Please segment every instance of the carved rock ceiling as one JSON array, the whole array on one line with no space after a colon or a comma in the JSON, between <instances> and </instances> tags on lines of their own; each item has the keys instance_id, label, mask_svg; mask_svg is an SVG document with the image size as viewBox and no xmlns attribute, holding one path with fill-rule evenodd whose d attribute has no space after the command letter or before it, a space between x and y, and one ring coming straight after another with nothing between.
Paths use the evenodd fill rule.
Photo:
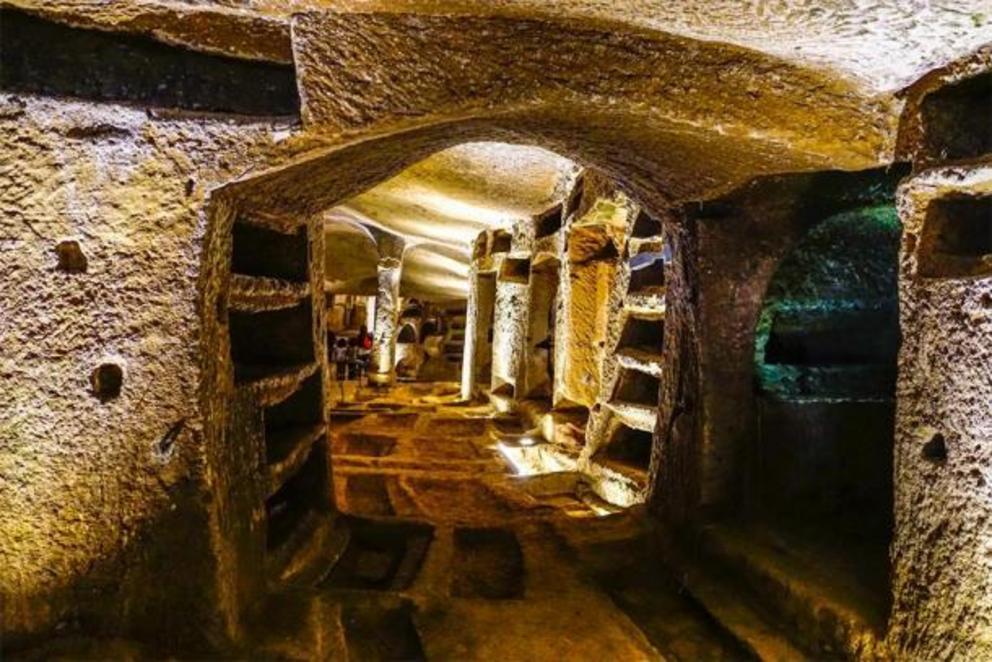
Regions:
<instances>
[{"instance_id":1,"label":"carved rock ceiling","mask_svg":"<svg viewBox=\"0 0 992 662\"><path fill-rule=\"evenodd\" d=\"M488 142L463 144L438 153L328 212L328 281L333 289L374 294L374 256L371 237L354 228L354 224L373 226L403 236L407 241L402 288L405 295L435 298L464 298L471 245L480 231L509 224L547 209L561 198L577 167L569 160L537 147Z\"/></svg>"}]
</instances>

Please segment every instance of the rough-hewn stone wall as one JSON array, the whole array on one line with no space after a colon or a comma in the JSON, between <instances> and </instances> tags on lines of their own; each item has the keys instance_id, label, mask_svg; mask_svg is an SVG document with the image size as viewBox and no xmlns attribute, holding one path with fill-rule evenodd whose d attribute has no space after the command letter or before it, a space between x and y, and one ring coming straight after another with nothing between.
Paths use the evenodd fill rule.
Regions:
<instances>
[{"instance_id":1,"label":"rough-hewn stone wall","mask_svg":"<svg viewBox=\"0 0 992 662\"><path fill-rule=\"evenodd\" d=\"M207 223L202 204L211 186L233 177L274 140L271 124L188 117L158 117L134 108L2 95L0 99L0 150L5 155L0 186L0 261L3 265L0 321L0 512L0 592L3 596L3 628L7 643L54 626L102 628L139 626L178 637L216 621L218 604L208 524L210 514L199 393L201 339L197 305L202 243ZM114 367L123 376L119 388L112 386Z\"/></svg>"},{"instance_id":2,"label":"rough-hewn stone wall","mask_svg":"<svg viewBox=\"0 0 992 662\"><path fill-rule=\"evenodd\" d=\"M684 211L698 229L698 262L691 266L697 277L701 393L705 426L701 431L700 506L719 508L730 503L737 507L749 474L747 461L757 435L757 407L754 384L755 331L767 287L781 260L814 225L836 212L890 198L899 174L874 171L861 174L831 173L767 178L720 199L701 205L688 205Z\"/></svg>"},{"instance_id":3,"label":"rough-hewn stone wall","mask_svg":"<svg viewBox=\"0 0 992 662\"><path fill-rule=\"evenodd\" d=\"M918 659L984 659L992 655L992 420L988 406L992 399L992 372L989 349L992 338L992 275L987 256L975 255L989 248L974 239L959 247L966 252L955 259L981 266L974 276L961 269L953 257L953 243L942 246L935 238L969 221L961 206L944 218L934 213L933 204L945 198L986 205L972 222L983 223L986 238L992 226L992 164L986 159L984 163L940 168L918 174L899 188L899 207L904 226L900 273L900 310L902 337L899 366L895 459L895 537L892 549L894 602L890 638L901 654Z\"/></svg>"}]
</instances>

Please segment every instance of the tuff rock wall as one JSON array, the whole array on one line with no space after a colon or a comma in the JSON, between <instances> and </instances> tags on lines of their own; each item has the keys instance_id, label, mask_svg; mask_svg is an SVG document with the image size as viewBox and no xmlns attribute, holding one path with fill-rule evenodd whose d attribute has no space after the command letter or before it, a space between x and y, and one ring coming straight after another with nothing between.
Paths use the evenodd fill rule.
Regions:
<instances>
[{"instance_id":1,"label":"tuff rock wall","mask_svg":"<svg viewBox=\"0 0 992 662\"><path fill-rule=\"evenodd\" d=\"M203 203L212 186L235 177L244 163L270 151L281 128L268 121L239 121L157 113L116 105L53 100L0 94L0 149L5 155L0 196L4 296L0 305L0 411L0 588L4 637L9 645L53 629L103 631L136 630L140 635L202 641L205 631L223 639L227 628L211 525L216 517L210 498L211 473L200 405L202 336L199 291L208 219Z\"/></svg>"}]
</instances>

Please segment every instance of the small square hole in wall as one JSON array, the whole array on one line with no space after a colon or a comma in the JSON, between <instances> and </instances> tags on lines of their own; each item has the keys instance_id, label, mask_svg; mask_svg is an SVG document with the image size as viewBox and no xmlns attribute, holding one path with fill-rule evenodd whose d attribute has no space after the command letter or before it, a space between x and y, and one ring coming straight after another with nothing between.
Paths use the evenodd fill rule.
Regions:
<instances>
[{"instance_id":1,"label":"small square hole in wall","mask_svg":"<svg viewBox=\"0 0 992 662\"><path fill-rule=\"evenodd\" d=\"M102 402L107 402L116 398L120 395L122 389L123 379L123 371L121 367L112 363L106 363L99 366L91 373L90 381L93 394Z\"/></svg>"},{"instance_id":2,"label":"small square hole in wall","mask_svg":"<svg viewBox=\"0 0 992 662\"><path fill-rule=\"evenodd\" d=\"M535 230L536 238L541 238L555 234L561 229L563 221L563 209L560 204L536 219L535 226Z\"/></svg>"},{"instance_id":3,"label":"small square hole in wall","mask_svg":"<svg viewBox=\"0 0 992 662\"><path fill-rule=\"evenodd\" d=\"M924 133L923 145L930 160L952 160L976 158L992 152L992 72L986 72L946 86L926 96L922 102L920 110Z\"/></svg>"},{"instance_id":4,"label":"small square hole in wall","mask_svg":"<svg viewBox=\"0 0 992 662\"><path fill-rule=\"evenodd\" d=\"M988 276L992 275L992 196L980 197L957 195L933 201L926 213L921 240L917 250L918 272L922 277L945 278L962 278Z\"/></svg>"},{"instance_id":5,"label":"small square hole in wall","mask_svg":"<svg viewBox=\"0 0 992 662\"><path fill-rule=\"evenodd\" d=\"M510 251L512 244L512 235L508 232L504 230L497 230L493 236L491 252L494 253L505 253Z\"/></svg>"}]
</instances>

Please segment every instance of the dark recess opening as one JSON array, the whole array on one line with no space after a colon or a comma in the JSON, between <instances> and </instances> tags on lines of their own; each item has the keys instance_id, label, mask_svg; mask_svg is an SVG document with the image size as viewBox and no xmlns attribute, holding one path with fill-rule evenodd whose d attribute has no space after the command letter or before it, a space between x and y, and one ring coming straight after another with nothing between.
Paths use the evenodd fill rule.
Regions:
<instances>
[{"instance_id":1,"label":"dark recess opening","mask_svg":"<svg viewBox=\"0 0 992 662\"><path fill-rule=\"evenodd\" d=\"M265 503L268 518L267 539L267 549L274 550L286 543L310 512L323 510L325 503L323 495L327 487L326 451L323 444L317 443L313 447L303 466Z\"/></svg>"},{"instance_id":2,"label":"dark recess opening","mask_svg":"<svg viewBox=\"0 0 992 662\"><path fill-rule=\"evenodd\" d=\"M658 253L640 253L630 260L631 272L628 293L635 294L659 289L665 286L665 264L663 253Z\"/></svg>"},{"instance_id":3,"label":"dark recess opening","mask_svg":"<svg viewBox=\"0 0 992 662\"><path fill-rule=\"evenodd\" d=\"M492 253L504 253L510 251L512 243L512 235L506 231L503 230L494 232L492 246Z\"/></svg>"},{"instance_id":4,"label":"dark recess opening","mask_svg":"<svg viewBox=\"0 0 992 662\"><path fill-rule=\"evenodd\" d=\"M421 330L420 337L422 343L430 336L438 334L438 328L437 324L433 321L427 321L422 325Z\"/></svg>"},{"instance_id":5,"label":"dark recess opening","mask_svg":"<svg viewBox=\"0 0 992 662\"><path fill-rule=\"evenodd\" d=\"M899 344L897 311L889 308L874 311L854 310L846 312L828 309L824 311L814 310L780 311L775 314L766 349L765 363L773 364L821 366L840 365L895 365Z\"/></svg>"},{"instance_id":6,"label":"dark recess opening","mask_svg":"<svg viewBox=\"0 0 992 662\"><path fill-rule=\"evenodd\" d=\"M294 234L287 234L248 223L238 222L233 226L232 272L238 274L276 278L300 282L308 280L307 249L307 236L302 229Z\"/></svg>"},{"instance_id":7,"label":"dark recess opening","mask_svg":"<svg viewBox=\"0 0 992 662\"><path fill-rule=\"evenodd\" d=\"M992 151L992 73L983 73L943 88L930 94L922 101L921 108L925 145L932 159L965 159L977 157Z\"/></svg>"},{"instance_id":8,"label":"dark recess opening","mask_svg":"<svg viewBox=\"0 0 992 662\"><path fill-rule=\"evenodd\" d=\"M616 384L611 401L616 402L621 402L649 406L656 406L658 402L660 386L660 380L655 376L635 370L624 369L621 373L620 377Z\"/></svg>"},{"instance_id":9,"label":"dark recess opening","mask_svg":"<svg viewBox=\"0 0 992 662\"><path fill-rule=\"evenodd\" d=\"M531 261L528 259L505 258L501 266L499 278L503 281L525 284L529 282Z\"/></svg>"},{"instance_id":10,"label":"dark recess opening","mask_svg":"<svg viewBox=\"0 0 992 662\"><path fill-rule=\"evenodd\" d=\"M323 400L321 376L318 372L306 380L301 387L287 399L275 405L266 408L264 412L265 434L267 441L282 431L292 428L317 425L321 422L321 411ZM269 457L270 462L275 458Z\"/></svg>"},{"instance_id":11,"label":"dark recess opening","mask_svg":"<svg viewBox=\"0 0 992 662\"><path fill-rule=\"evenodd\" d=\"M618 426L614 432L604 452L606 459L641 470L647 470L650 464L652 444L652 433L623 426Z\"/></svg>"},{"instance_id":12,"label":"dark recess opening","mask_svg":"<svg viewBox=\"0 0 992 662\"><path fill-rule=\"evenodd\" d=\"M309 340L312 333L312 318L309 304L302 304L292 308L256 313L229 312L229 318L232 359L238 364L260 365L305 363L313 360L313 342L301 342L301 338Z\"/></svg>"},{"instance_id":13,"label":"dark recess opening","mask_svg":"<svg viewBox=\"0 0 992 662\"><path fill-rule=\"evenodd\" d=\"M58 270L68 273L85 273L89 263L78 242L73 240L67 240L58 243L55 249L58 260Z\"/></svg>"},{"instance_id":14,"label":"dark recess opening","mask_svg":"<svg viewBox=\"0 0 992 662\"><path fill-rule=\"evenodd\" d=\"M924 235L920 248L919 270L923 276L978 276L992 273L992 196L986 197L950 197L934 201L929 207L924 226Z\"/></svg>"},{"instance_id":15,"label":"dark recess opening","mask_svg":"<svg viewBox=\"0 0 992 662\"><path fill-rule=\"evenodd\" d=\"M660 353L663 347L664 329L664 321L629 317L625 325L617 349L636 349L653 353Z\"/></svg>"},{"instance_id":16,"label":"dark recess opening","mask_svg":"<svg viewBox=\"0 0 992 662\"><path fill-rule=\"evenodd\" d=\"M563 210L561 205L558 205L537 219L536 226L536 237L541 238L552 235L561 229L563 220Z\"/></svg>"},{"instance_id":17,"label":"dark recess opening","mask_svg":"<svg viewBox=\"0 0 992 662\"><path fill-rule=\"evenodd\" d=\"M400 522L384 522L353 518L345 519L350 535L344 553L321 585L325 587L366 590L395 591L405 590L412 584L418 573L434 536L434 528L423 524Z\"/></svg>"},{"instance_id":18,"label":"dark recess opening","mask_svg":"<svg viewBox=\"0 0 992 662\"><path fill-rule=\"evenodd\" d=\"M109 363L98 366L91 375L91 384L93 392L102 403L117 398L121 392L123 380L123 371L121 367L112 363Z\"/></svg>"},{"instance_id":19,"label":"dark recess opening","mask_svg":"<svg viewBox=\"0 0 992 662\"><path fill-rule=\"evenodd\" d=\"M578 212L582 205L584 194L584 176L579 176L574 185L565 204L563 215L564 218L567 218Z\"/></svg>"},{"instance_id":20,"label":"dark recess opening","mask_svg":"<svg viewBox=\"0 0 992 662\"><path fill-rule=\"evenodd\" d=\"M923 447L922 452L922 456L927 460L936 463L942 463L947 461L947 449L944 435L940 433L936 433L932 437Z\"/></svg>"},{"instance_id":21,"label":"dark recess opening","mask_svg":"<svg viewBox=\"0 0 992 662\"><path fill-rule=\"evenodd\" d=\"M647 238L657 236L661 234L661 223L651 217L642 210L636 218L632 229L631 236L635 238Z\"/></svg>"},{"instance_id":22,"label":"dark recess opening","mask_svg":"<svg viewBox=\"0 0 992 662\"><path fill-rule=\"evenodd\" d=\"M293 66L200 53L164 44L147 37L75 28L44 20L16 10L4 9L0 11L0 89L45 95L75 97L96 101L130 102L144 106L262 116L297 115L299 104Z\"/></svg>"},{"instance_id":23,"label":"dark recess opening","mask_svg":"<svg viewBox=\"0 0 992 662\"><path fill-rule=\"evenodd\" d=\"M344 628L348 655L348 659L361 660L394 660L417 661L427 659L413 620L414 606L408 601L404 601L396 607L362 603L354 604L350 603L343 607L341 622Z\"/></svg>"},{"instance_id":24,"label":"dark recess opening","mask_svg":"<svg viewBox=\"0 0 992 662\"><path fill-rule=\"evenodd\" d=\"M523 554L516 536L511 530L492 528L457 528L454 533L455 554L451 590L452 596L496 600L522 598L525 590L525 567Z\"/></svg>"},{"instance_id":25,"label":"dark recess opening","mask_svg":"<svg viewBox=\"0 0 992 662\"><path fill-rule=\"evenodd\" d=\"M415 304L411 304L403 310L400 317L401 319L412 318L419 318L423 316L423 310L419 305Z\"/></svg>"}]
</instances>

